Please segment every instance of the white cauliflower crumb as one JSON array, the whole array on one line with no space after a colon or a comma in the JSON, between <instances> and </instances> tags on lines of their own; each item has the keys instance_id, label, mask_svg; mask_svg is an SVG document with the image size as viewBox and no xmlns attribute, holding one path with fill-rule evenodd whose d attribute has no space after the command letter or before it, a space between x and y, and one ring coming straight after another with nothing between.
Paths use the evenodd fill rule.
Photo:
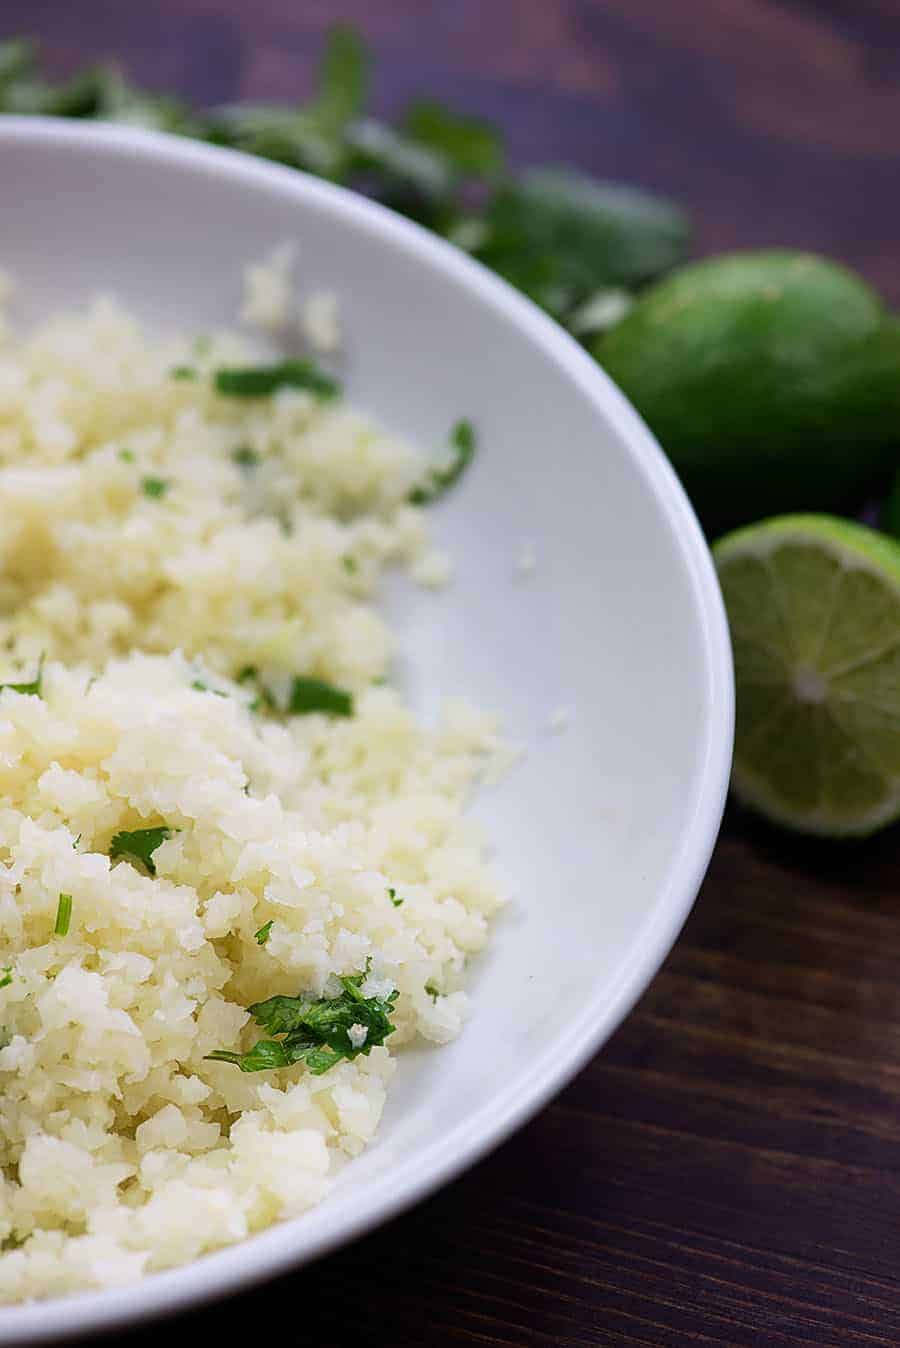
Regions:
<instances>
[{"instance_id":1,"label":"white cauliflower crumb","mask_svg":"<svg viewBox=\"0 0 900 1348\"><path fill-rule=\"evenodd\" d=\"M448 584L452 577L452 564L449 554L439 549L428 549L414 564L411 571L411 575L416 582L425 587L435 589L441 588Z\"/></svg>"},{"instance_id":2,"label":"white cauliflower crumb","mask_svg":"<svg viewBox=\"0 0 900 1348\"><path fill-rule=\"evenodd\" d=\"M318 291L310 295L302 306L301 319L303 334L316 351L324 355L334 355L341 347L342 337L338 296L333 291Z\"/></svg>"},{"instance_id":3,"label":"white cauliflower crumb","mask_svg":"<svg viewBox=\"0 0 900 1348\"><path fill-rule=\"evenodd\" d=\"M243 276L243 288L240 317L243 322L266 331L277 332L289 326L294 316L292 273L296 257L296 246L290 243L282 243L271 251L263 260L246 265Z\"/></svg>"}]
</instances>

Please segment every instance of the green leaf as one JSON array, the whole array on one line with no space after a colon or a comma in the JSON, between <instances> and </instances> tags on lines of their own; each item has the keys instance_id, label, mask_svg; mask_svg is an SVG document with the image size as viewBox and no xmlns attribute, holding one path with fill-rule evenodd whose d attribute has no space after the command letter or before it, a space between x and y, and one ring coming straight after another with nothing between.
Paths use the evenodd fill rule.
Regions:
<instances>
[{"instance_id":1,"label":"green leaf","mask_svg":"<svg viewBox=\"0 0 900 1348\"><path fill-rule=\"evenodd\" d=\"M0 98L9 85L25 77L33 77L36 68L37 46L32 39L22 36L0 41Z\"/></svg>"},{"instance_id":2,"label":"green leaf","mask_svg":"<svg viewBox=\"0 0 900 1348\"><path fill-rule=\"evenodd\" d=\"M341 978L342 993L332 998L319 998L276 996L251 1006L249 1010L255 1021L272 1036L279 1035L284 1037L261 1040L244 1054L222 1050L209 1055L216 1060L231 1062L247 1073L304 1061L311 1074L321 1075L343 1059L351 1060L383 1042L395 1030L391 1018L398 992L394 991L386 998L366 997L361 990L367 971ZM355 1027L362 1027L366 1033L361 1043L355 1042Z\"/></svg>"},{"instance_id":3,"label":"green leaf","mask_svg":"<svg viewBox=\"0 0 900 1348\"><path fill-rule=\"evenodd\" d=\"M173 836L173 830L164 825L149 828L119 832L112 838L108 856L113 860L120 858L141 864L153 876L157 875L152 855L161 844Z\"/></svg>"},{"instance_id":4,"label":"green leaf","mask_svg":"<svg viewBox=\"0 0 900 1348\"><path fill-rule=\"evenodd\" d=\"M262 461L260 454L249 446L241 446L233 451L232 456L232 461L238 466L246 470L251 470L257 467Z\"/></svg>"},{"instance_id":5,"label":"green leaf","mask_svg":"<svg viewBox=\"0 0 900 1348\"><path fill-rule=\"evenodd\" d=\"M211 1060L227 1062L239 1066L242 1071L249 1072L273 1069L290 1065L291 1060L281 1042L260 1039L248 1052L243 1054L221 1050L215 1051L206 1056Z\"/></svg>"},{"instance_id":6,"label":"green leaf","mask_svg":"<svg viewBox=\"0 0 900 1348\"><path fill-rule=\"evenodd\" d=\"M266 944L271 933L272 928L274 924L274 920L269 920L255 932L255 939L258 945L262 946Z\"/></svg>"},{"instance_id":7,"label":"green leaf","mask_svg":"<svg viewBox=\"0 0 900 1348\"><path fill-rule=\"evenodd\" d=\"M71 894L59 893L58 906L54 930L54 934L63 937L68 934L71 918L73 900Z\"/></svg>"},{"instance_id":8,"label":"green leaf","mask_svg":"<svg viewBox=\"0 0 900 1348\"><path fill-rule=\"evenodd\" d=\"M13 965L2 966L0 973L0 989L7 987L12 983L13 976L12 973Z\"/></svg>"},{"instance_id":9,"label":"green leaf","mask_svg":"<svg viewBox=\"0 0 900 1348\"><path fill-rule=\"evenodd\" d=\"M596 180L571 168L548 167L529 170L519 180L507 182L496 194L486 211L487 237L475 255L555 315L562 316L599 289L612 286L632 287L646 282L669 270L685 256L690 233L687 217L674 203L627 184Z\"/></svg>"},{"instance_id":10,"label":"green leaf","mask_svg":"<svg viewBox=\"0 0 900 1348\"><path fill-rule=\"evenodd\" d=\"M302 715L319 712L334 716L349 717L353 715L353 694L324 681L306 676L294 676L287 711L291 715Z\"/></svg>"},{"instance_id":11,"label":"green leaf","mask_svg":"<svg viewBox=\"0 0 900 1348\"><path fill-rule=\"evenodd\" d=\"M339 396L341 390L339 382L324 372L311 360L288 359L275 364L240 368L222 368L215 372L214 379L215 388L221 395L239 397L258 397L270 395L281 388L287 387L308 390L324 400Z\"/></svg>"},{"instance_id":12,"label":"green leaf","mask_svg":"<svg viewBox=\"0 0 900 1348\"><path fill-rule=\"evenodd\" d=\"M368 89L369 58L367 49L359 33L348 25L335 25L329 30L320 69L318 95L309 112L323 125L337 131L341 130L354 118L360 115L365 105Z\"/></svg>"},{"instance_id":13,"label":"green leaf","mask_svg":"<svg viewBox=\"0 0 900 1348\"><path fill-rule=\"evenodd\" d=\"M504 155L502 141L497 129L479 119L460 116L440 103L424 100L415 103L408 109L403 123L406 133L418 144L426 147L438 154L462 177L477 177L492 178L502 170Z\"/></svg>"},{"instance_id":14,"label":"green leaf","mask_svg":"<svg viewBox=\"0 0 900 1348\"><path fill-rule=\"evenodd\" d=\"M388 887L388 896L393 906L397 908L403 905L404 901L402 898L397 898L396 893L396 889L392 887Z\"/></svg>"},{"instance_id":15,"label":"green leaf","mask_svg":"<svg viewBox=\"0 0 900 1348\"><path fill-rule=\"evenodd\" d=\"M464 419L457 422L452 429L450 439L452 458L444 467L430 468L427 480L409 493L408 501L416 505L428 505L440 498L457 483L473 459L476 448L476 438L474 429L470 421Z\"/></svg>"},{"instance_id":16,"label":"green leaf","mask_svg":"<svg viewBox=\"0 0 900 1348\"><path fill-rule=\"evenodd\" d=\"M135 463L135 455L133 451L127 448L119 449L118 456L121 461L128 463Z\"/></svg>"},{"instance_id":17,"label":"green leaf","mask_svg":"<svg viewBox=\"0 0 900 1348\"><path fill-rule=\"evenodd\" d=\"M33 680L26 682L10 682L0 683L0 691L8 689L22 695L26 695L42 697L42 681L44 661L44 653L39 659L37 672Z\"/></svg>"},{"instance_id":18,"label":"green leaf","mask_svg":"<svg viewBox=\"0 0 900 1348\"><path fill-rule=\"evenodd\" d=\"M195 678L191 683L191 688L196 691L205 692L224 698L229 695L221 690L212 688L200 678Z\"/></svg>"},{"instance_id":19,"label":"green leaf","mask_svg":"<svg viewBox=\"0 0 900 1348\"><path fill-rule=\"evenodd\" d=\"M441 155L382 121L366 118L347 129L348 143L355 153L353 166L377 197L415 219L428 223L450 207L454 182L452 168Z\"/></svg>"},{"instance_id":20,"label":"green leaf","mask_svg":"<svg viewBox=\"0 0 900 1348\"><path fill-rule=\"evenodd\" d=\"M434 983L429 981L429 982L425 984L424 991L431 997L433 1002L436 1002L441 994L439 990Z\"/></svg>"},{"instance_id":21,"label":"green leaf","mask_svg":"<svg viewBox=\"0 0 900 1348\"><path fill-rule=\"evenodd\" d=\"M349 122L361 114L365 101L368 79L368 54L362 39L350 27L338 26L329 31L320 68L317 95L305 106L286 107L270 104L234 104L220 111L208 130L208 140L225 144L337 180L344 180L352 157L345 135Z\"/></svg>"},{"instance_id":22,"label":"green leaf","mask_svg":"<svg viewBox=\"0 0 900 1348\"><path fill-rule=\"evenodd\" d=\"M169 482L158 477L148 476L141 479L141 489L145 496L152 499L160 499L166 494L170 486Z\"/></svg>"}]
</instances>

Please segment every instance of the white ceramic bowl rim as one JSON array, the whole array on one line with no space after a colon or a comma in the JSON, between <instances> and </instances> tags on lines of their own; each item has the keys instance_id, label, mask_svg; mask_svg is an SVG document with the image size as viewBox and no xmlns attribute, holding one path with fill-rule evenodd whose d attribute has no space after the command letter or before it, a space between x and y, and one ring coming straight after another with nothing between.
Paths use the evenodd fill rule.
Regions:
<instances>
[{"instance_id":1,"label":"white ceramic bowl rim","mask_svg":"<svg viewBox=\"0 0 900 1348\"><path fill-rule=\"evenodd\" d=\"M727 623L709 551L692 510L670 465L642 420L597 364L560 328L527 299L457 249L392 212L342 188L244 154L133 128L63 122L53 118L0 118L0 146L68 142L75 148L102 147L104 152L176 165L252 188L277 189L354 223L406 250L416 260L475 293L527 336L623 434L650 492L681 544L700 623L708 702L705 743L700 748L697 794L666 884L614 979L599 989L569 1026L565 1043L549 1043L514 1085L408 1162L366 1183L350 1222L344 1218L303 1245L302 1259L318 1257L404 1210L484 1156L530 1118L576 1074L627 1014L669 951L691 907L707 867L720 824L729 778L733 733L733 681ZM293 1266L301 1257L296 1233L302 1218L275 1226L247 1241L123 1288L0 1310L0 1343L35 1342L104 1330L182 1308L243 1288Z\"/></svg>"}]
</instances>

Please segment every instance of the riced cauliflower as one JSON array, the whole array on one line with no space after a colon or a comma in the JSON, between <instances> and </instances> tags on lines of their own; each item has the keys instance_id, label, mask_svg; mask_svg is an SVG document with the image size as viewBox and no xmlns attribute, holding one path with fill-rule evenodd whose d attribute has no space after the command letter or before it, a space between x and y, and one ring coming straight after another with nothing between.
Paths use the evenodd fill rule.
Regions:
<instances>
[{"instance_id":1,"label":"riced cauliflower","mask_svg":"<svg viewBox=\"0 0 900 1348\"><path fill-rule=\"evenodd\" d=\"M228 396L216 390L216 371L259 365L260 351L237 334L160 340L108 298L18 338L7 324L0 336L0 935L0 1300L11 1301L118 1284L185 1261L311 1207L376 1132L397 1049L417 1036L440 1044L456 1035L466 1015L465 960L483 946L500 897L479 831L462 813L474 782L500 746L492 719L461 702L447 706L438 726L420 726L388 683L392 637L373 602L382 569L398 562L435 585L449 565L428 548L423 512L407 502L428 468L417 451L345 405L303 386L302 369L266 396ZM284 313L277 281L253 272L247 303L256 319Z\"/></svg>"}]
</instances>

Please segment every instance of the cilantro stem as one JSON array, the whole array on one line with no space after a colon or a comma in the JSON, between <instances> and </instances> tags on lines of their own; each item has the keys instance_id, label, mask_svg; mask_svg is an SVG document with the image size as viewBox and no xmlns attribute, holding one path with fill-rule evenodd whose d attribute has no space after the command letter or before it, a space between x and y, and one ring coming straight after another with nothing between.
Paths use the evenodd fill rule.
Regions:
<instances>
[{"instance_id":1,"label":"cilantro stem","mask_svg":"<svg viewBox=\"0 0 900 1348\"><path fill-rule=\"evenodd\" d=\"M69 930L72 911L72 894L59 893L58 906L54 930L55 935L63 937L67 935Z\"/></svg>"}]
</instances>

